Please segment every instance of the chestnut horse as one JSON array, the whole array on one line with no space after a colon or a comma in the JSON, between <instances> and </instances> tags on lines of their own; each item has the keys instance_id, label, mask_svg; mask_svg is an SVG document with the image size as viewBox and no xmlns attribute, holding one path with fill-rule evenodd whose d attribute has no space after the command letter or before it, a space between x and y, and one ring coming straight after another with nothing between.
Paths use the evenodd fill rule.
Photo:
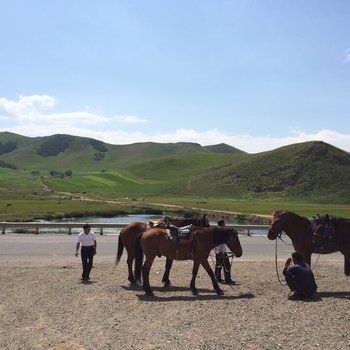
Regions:
<instances>
[{"instance_id":1,"label":"chestnut horse","mask_svg":"<svg viewBox=\"0 0 350 350\"><path fill-rule=\"evenodd\" d=\"M166 228L170 224L180 227L184 226L191 225L202 227L209 227L210 225L205 213L202 217L198 218L176 218L172 219L168 218L164 218L157 222L152 225L140 222L134 222L127 225L122 229L119 235L118 242L118 249L116 259L116 264L118 264L121 258L125 246L127 253L128 277L129 282L134 285L136 282L133 272L132 267L134 259L134 248L135 240L138 234L142 233L149 229L153 226ZM163 280L165 287L170 285L169 277L169 273L172 265L172 260L167 259L166 264L166 274L164 274Z\"/></svg>"},{"instance_id":2,"label":"chestnut horse","mask_svg":"<svg viewBox=\"0 0 350 350\"><path fill-rule=\"evenodd\" d=\"M295 250L303 254L305 260L310 266L311 262L311 255L314 251L313 240L313 232L311 222L306 218L292 212L288 211L279 210L274 212L269 230L267 235L268 239L273 240L281 237L282 231L283 231L289 236L292 241Z\"/></svg>"},{"instance_id":3,"label":"chestnut horse","mask_svg":"<svg viewBox=\"0 0 350 350\"><path fill-rule=\"evenodd\" d=\"M289 237L292 241L295 250L303 254L305 260L311 267L311 257L312 253L327 254L339 251L345 256L344 265L344 273L349 276L350 266L350 220L341 219L336 223L334 223L334 234L337 244L324 244L322 251L318 249L318 244L315 245L313 231L321 235L327 224L322 222L322 218L317 220L315 228L313 229L311 222L306 218L289 211L275 211L272 220L267 236L271 241L281 236L283 230Z\"/></svg>"},{"instance_id":4,"label":"chestnut horse","mask_svg":"<svg viewBox=\"0 0 350 350\"><path fill-rule=\"evenodd\" d=\"M137 237L135 244L135 278L139 281L141 278L141 270L143 279L143 289L147 295L153 296L153 292L150 286L149 279L149 275L151 267L156 256L164 256L172 260L186 260L193 259L192 279L190 285L193 295L198 294L195 284L196 277L198 272L199 266L202 265L210 277L214 288L218 295L222 295L223 291L219 286L213 271L208 262L208 257L211 250L218 245L222 243L226 244L236 257L242 256L242 248L239 240L237 231L231 228L223 228L219 227L207 228L194 228L192 243L175 244L169 236L167 230L159 228L154 228L147 231ZM142 266L143 254L145 254L145 261Z\"/></svg>"},{"instance_id":5,"label":"chestnut horse","mask_svg":"<svg viewBox=\"0 0 350 350\"><path fill-rule=\"evenodd\" d=\"M314 231L314 235L315 249L318 253L323 254L331 253L339 251L344 255L344 274L348 277L350 274L350 219L332 217L332 218L327 215L318 219L316 227Z\"/></svg>"}]
</instances>

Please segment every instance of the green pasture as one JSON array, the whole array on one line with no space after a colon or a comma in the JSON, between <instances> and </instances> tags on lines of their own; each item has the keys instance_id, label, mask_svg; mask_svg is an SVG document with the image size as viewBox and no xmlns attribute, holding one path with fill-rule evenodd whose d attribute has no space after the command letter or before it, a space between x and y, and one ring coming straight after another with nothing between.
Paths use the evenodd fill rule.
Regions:
<instances>
[{"instance_id":1,"label":"green pasture","mask_svg":"<svg viewBox=\"0 0 350 350\"><path fill-rule=\"evenodd\" d=\"M24 173L9 169L4 169L0 168L0 198L8 199L13 198L21 198L41 195L45 192L42 185L40 183L38 177L34 177L29 174Z\"/></svg>"},{"instance_id":2,"label":"green pasture","mask_svg":"<svg viewBox=\"0 0 350 350\"><path fill-rule=\"evenodd\" d=\"M126 174L118 172L109 172L107 173L100 172L96 173L74 173L72 177L58 178L47 177L42 181L51 189L55 191L66 192L86 192L87 194L105 198L113 198L122 196L145 195L150 195L159 194L173 189L175 184L171 183L141 180L135 177L131 177Z\"/></svg>"},{"instance_id":3,"label":"green pasture","mask_svg":"<svg viewBox=\"0 0 350 350\"><path fill-rule=\"evenodd\" d=\"M285 210L289 210L303 216L310 217L318 213L322 215L328 213L334 216L343 217L350 217L350 207L343 205L328 205L312 203L273 201L236 200L227 198L185 198L187 197L175 198L169 197L165 198L149 196L130 198L121 198L117 197L113 198L114 203L110 203L104 200L88 201L81 201L73 196L54 199L48 197L39 199L32 198L22 199L0 199L0 221L30 221L36 219L59 219L65 217L106 216L117 216L118 214L150 212L153 210L157 210L161 213L192 211L201 210L208 210L208 214L215 217L225 212L235 212L244 215L256 214L265 215L271 215L273 211L281 209ZM178 206L174 209L173 205ZM214 211L220 211L218 214Z\"/></svg>"},{"instance_id":4,"label":"green pasture","mask_svg":"<svg viewBox=\"0 0 350 350\"><path fill-rule=\"evenodd\" d=\"M0 199L0 221L29 221L41 219L49 220L75 217L98 216L107 217L120 215L124 215L128 213L141 212L145 210L141 205L139 209L134 209L128 204L125 205L109 203L102 201L83 201L75 200L69 197L57 199L45 198L39 199L14 199L8 200Z\"/></svg>"},{"instance_id":5,"label":"green pasture","mask_svg":"<svg viewBox=\"0 0 350 350\"><path fill-rule=\"evenodd\" d=\"M245 214L271 215L275 210L288 210L309 218L319 212L320 215L329 214L340 217L350 217L350 205L326 204L303 202L299 201L281 200L261 200L251 199L247 200L243 199L236 199L220 197L221 198L209 197L177 197L160 198L151 198L144 200L147 202L154 202L166 205L178 205L185 208L197 208L203 210L216 210L224 212L235 212Z\"/></svg>"},{"instance_id":6,"label":"green pasture","mask_svg":"<svg viewBox=\"0 0 350 350\"><path fill-rule=\"evenodd\" d=\"M16 221L75 216L89 216L93 215L102 216L110 215L119 211L133 213L155 209L165 212L178 210L171 205L178 206L182 211L194 208L211 211L234 212L245 214L271 215L273 211L281 209L292 211L306 217L310 217L318 213L322 215L327 213L340 217L350 217L350 204L333 204L331 196L325 204L325 197L319 198L310 196L297 200L292 197L284 198L235 198L232 194L224 193L213 195L206 194L204 186L202 193L186 195L187 172L175 172L176 165L168 165L161 175L150 178L151 170L144 169L144 177L138 172L133 173L129 170L117 171L73 172L73 176L60 178L38 175L33 175L28 171L17 171L9 169L0 169L0 220Z\"/></svg>"}]
</instances>

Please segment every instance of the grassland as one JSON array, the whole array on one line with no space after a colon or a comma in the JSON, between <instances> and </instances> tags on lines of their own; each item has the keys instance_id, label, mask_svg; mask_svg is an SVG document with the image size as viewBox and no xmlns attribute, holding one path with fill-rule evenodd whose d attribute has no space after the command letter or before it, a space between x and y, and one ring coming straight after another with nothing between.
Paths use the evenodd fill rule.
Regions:
<instances>
[{"instance_id":1,"label":"grassland","mask_svg":"<svg viewBox=\"0 0 350 350\"><path fill-rule=\"evenodd\" d=\"M191 210L195 208L211 211L239 212L243 215L252 214L269 215L276 209L287 209L306 216L329 213L336 216L350 217L350 154L322 142L310 142L288 146L268 152L251 155L226 145L218 145L205 147L192 143L167 144L145 143L119 146L93 142L89 139L69 136L66 148L55 144L66 137L29 138L9 133L0 133L0 141L3 145L10 141L18 143L16 149L0 154L0 161L13 165L14 169L0 167L0 220L30 220L36 218L44 218L95 215L109 215L128 212ZM49 147L50 155L42 156L37 152L46 153L43 145ZM53 170L63 176L52 175ZM62 175L69 170L70 176Z\"/></svg>"}]
</instances>

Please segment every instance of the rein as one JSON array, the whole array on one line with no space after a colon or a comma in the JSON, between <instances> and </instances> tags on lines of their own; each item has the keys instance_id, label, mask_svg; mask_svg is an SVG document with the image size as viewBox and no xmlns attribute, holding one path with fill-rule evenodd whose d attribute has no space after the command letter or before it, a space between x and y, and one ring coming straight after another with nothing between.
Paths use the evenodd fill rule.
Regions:
<instances>
[{"instance_id":1,"label":"rein","mask_svg":"<svg viewBox=\"0 0 350 350\"><path fill-rule=\"evenodd\" d=\"M318 254L315 264L311 267L312 272L316 267L318 263L320 256L320 254Z\"/></svg>"},{"instance_id":2,"label":"rein","mask_svg":"<svg viewBox=\"0 0 350 350\"><path fill-rule=\"evenodd\" d=\"M282 286L286 285L286 283L282 282L279 275L277 263L277 245L278 241L276 237L275 252L275 266L277 278L279 282ZM281 238L281 232L278 237L279 238L284 242Z\"/></svg>"}]
</instances>

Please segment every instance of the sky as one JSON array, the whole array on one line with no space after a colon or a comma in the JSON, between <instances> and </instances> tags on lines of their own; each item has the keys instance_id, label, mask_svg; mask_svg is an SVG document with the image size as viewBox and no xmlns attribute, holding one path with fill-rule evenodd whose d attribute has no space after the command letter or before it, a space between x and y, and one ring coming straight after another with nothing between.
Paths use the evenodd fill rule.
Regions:
<instances>
[{"instance_id":1,"label":"sky","mask_svg":"<svg viewBox=\"0 0 350 350\"><path fill-rule=\"evenodd\" d=\"M7 131L31 137L64 134L94 138L112 144L127 144L150 141L159 143L194 142L204 146L225 143L249 153L257 153L296 143L308 141L324 141L350 153L350 1L346 0L214 0L49 0L0 0L0 131Z\"/></svg>"}]
</instances>

